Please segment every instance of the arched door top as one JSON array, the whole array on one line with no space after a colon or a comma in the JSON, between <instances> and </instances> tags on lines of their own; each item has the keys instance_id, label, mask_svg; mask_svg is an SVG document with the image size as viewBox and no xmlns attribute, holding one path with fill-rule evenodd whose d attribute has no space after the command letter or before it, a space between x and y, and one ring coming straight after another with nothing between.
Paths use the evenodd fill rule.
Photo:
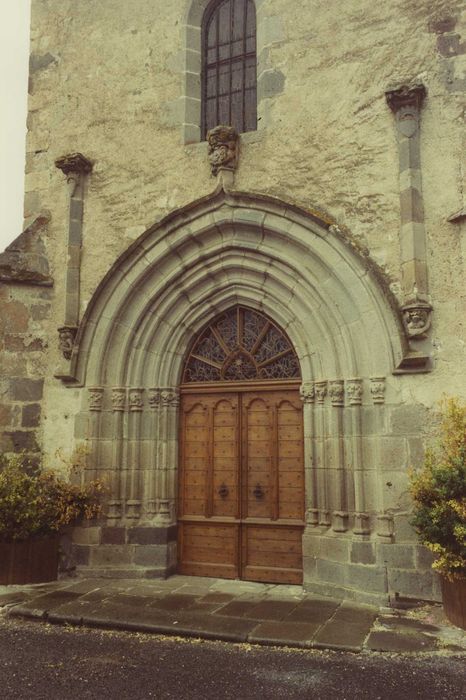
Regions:
<instances>
[{"instance_id":1,"label":"arched door top","mask_svg":"<svg viewBox=\"0 0 466 700\"><path fill-rule=\"evenodd\" d=\"M184 368L183 383L234 381L251 381L291 379L300 379L301 375L298 358L290 341L282 330L264 314L242 306L238 305L221 314L197 335L193 343Z\"/></svg>"}]
</instances>

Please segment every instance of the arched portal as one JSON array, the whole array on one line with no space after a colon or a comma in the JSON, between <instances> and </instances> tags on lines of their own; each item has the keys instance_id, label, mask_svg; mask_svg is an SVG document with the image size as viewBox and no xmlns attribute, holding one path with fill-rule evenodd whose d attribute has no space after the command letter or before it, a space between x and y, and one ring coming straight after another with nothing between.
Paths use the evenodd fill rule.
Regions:
<instances>
[{"instance_id":1,"label":"arched portal","mask_svg":"<svg viewBox=\"0 0 466 700\"><path fill-rule=\"evenodd\" d=\"M108 523L123 540L114 554L127 576L135 569L147 571L147 575L166 575L177 563L178 484L180 409L179 389L191 368L186 360L193 342L217 318L236 306L247 308L280 329L288 340L299 365L304 432L305 520L303 547L305 584L317 590L348 590L364 588L369 574L374 577L373 596L379 595L385 583L383 565L351 563L350 554L353 538L391 537L391 514L386 512L382 479L378 472L384 444L379 438L388 421L384 411L385 381L407 356L407 345L397 305L384 276L364 250L328 218L269 197L220 190L177 211L145 232L116 262L97 289L81 323L66 379L76 387L84 387L82 411L76 422L76 437L87 442L92 470L106 476L111 492L107 513ZM218 357L220 380L229 381L239 358L244 369L250 361L255 372L266 374L272 368L245 347L237 348L237 358ZM330 552L352 564L326 565ZM339 571L340 582L337 588L331 572ZM387 396L394 398L388 381ZM95 554L99 561L110 555Z\"/></svg>"},{"instance_id":2,"label":"arched portal","mask_svg":"<svg viewBox=\"0 0 466 700\"><path fill-rule=\"evenodd\" d=\"M255 310L237 305L218 316L196 336L185 363L181 388L180 429L180 466L178 512L179 572L188 574L294 584L302 582L302 535L304 528L304 474L303 409L299 391L301 383L299 361L287 336L270 318Z\"/></svg>"}]
</instances>

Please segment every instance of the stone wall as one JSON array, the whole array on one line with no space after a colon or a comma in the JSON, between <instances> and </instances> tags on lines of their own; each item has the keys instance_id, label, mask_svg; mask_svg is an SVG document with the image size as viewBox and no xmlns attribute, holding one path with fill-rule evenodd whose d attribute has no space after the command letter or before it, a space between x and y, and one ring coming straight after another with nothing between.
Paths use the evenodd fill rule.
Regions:
<instances>
[{"instance_id":1,"label":"stone wall","mask_svg":"<svg viewBox=\"0 0 466 700\"><path fill-rule=\"evenodd\" d=\"M47 373L46 355L48 347L49 330L46 326L50 319L53 295L52 284L41 238L48 221L48 216L40 216L0 256L0 411L0 449L3 454L24 453L32 464L39 462L42 449L41 421L44 380Z\"/></svg>"},{"instance_id":2,"label":"stone wall","mask_svg":"<svg viewBox=\"0 0 466 700\"><path fill-rule=\"evenodd\" d=\"M242 135L234 191L277 198L282 216L290 202L316 217L362 255L379 276L401 322L410 271L423 275L425 303L433 308L431 328L420 338L405 337L409 347L429 360L422 366L431 372L387 375L387 404L382 423L375 424L373 407L364 408L365 461L395 526L386 541L375 534L357 536L327 532L326 555L310 530L305 538L307 576L319 589L367 590L368 576L374 584L373 596L386 592L435 598L438 594L426 556L410 527L406 469L421 461L436 401L445 393L466 397L464 345L466 234L464 190L465 155L464 115L466 88L464 73L466 11L460 0L350 1L340 4L303 0L256 0L258 36L258 131ZM116 0L112 2L33 0L26 174L25 223L31 225L44 210L53 215L41 240L56 290L10 277L0 284L5 329L1 349L8 375L1 378L5 449L43 450L46 464L58 467L57 449L66 458L91 430L86 380L74 378L59 346L57 329L69 323L70 296L77 326L87 310L103 307L104 275L120 276L114 303L121 316L137 271L125 269L119 256L129 249L137 252L153 228L166 216L212 194L218 184L210 173L206 143L198 143L200 18L208 0ZM134 564L135 547L166 546L161 542L133 543L130 533L133 523L118 543L109 543L106 529L76 535L80 561L102 567L106 555L98 546L115 547L113 562L124 556ZM400 104L387 106L386 93L406 84L424 86L425 94L412 118L416 121L416 150L400 137ZM64 155L82 153L90 167L77 178L56 164ZM79 245L72 242L77 220L69 206L79 197ZM112 386L135 387L129 372ZM337 373L307 378L314 380L352 379ZM157 256L147 261L157 282ZM88 329L96 322L92 310L84 322ZM341 306L350 315L351 304L341 295ZM91 340L98 354L103 335ZM77 338L89 338L82 326ZM181 251L180 266L190 254Z\"/></svg>"}]
</instances>

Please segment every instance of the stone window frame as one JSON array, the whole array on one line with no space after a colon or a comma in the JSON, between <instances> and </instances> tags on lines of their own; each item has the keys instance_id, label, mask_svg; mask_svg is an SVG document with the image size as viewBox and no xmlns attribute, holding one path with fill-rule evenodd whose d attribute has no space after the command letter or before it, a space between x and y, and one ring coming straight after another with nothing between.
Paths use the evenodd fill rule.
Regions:
<instances>
[{"instance_id":1,"label":"stone window frame","mask_svg":"<svg viewBox=\"0 0 466 700\"><path fill-rule=\"evenodd\" d=\"M202 26L204 14L212 0L192 0L187 11L184 28L185 37L184 48L185 57L183 69L183 113L182 132L183 144L203 143L201 134L202 120L202 87L201 83L202 71ZM262 97L268 97L261 90L261 80L268 71L265 61L268 51L264 50L273 42L274 36L268 37L266 17L262 11L268 0L254 0L256 11L256 25L257 81L257 130L263 129L264 121L261 117L260 105ZM258 131L245 132L246 137L256 135Z\"/></svg>"}]
</instances>

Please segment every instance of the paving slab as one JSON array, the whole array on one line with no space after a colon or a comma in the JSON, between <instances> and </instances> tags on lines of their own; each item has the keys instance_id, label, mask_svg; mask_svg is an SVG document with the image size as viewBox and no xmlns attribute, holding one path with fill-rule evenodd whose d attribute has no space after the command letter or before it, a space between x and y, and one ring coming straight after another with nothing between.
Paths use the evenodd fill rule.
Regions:
<instances>
[{"instance_id":1,"label":"paving slab","mask_svg":"<svg viewBox=\"0 0 466 700\"><path fill-rule=\"evenodd\" d=\"M311 647L312 640L320 626L319 624L295 622L290 623L273 621L268 621L260 624L249 634L248 641L258 643L269 645L281 645L295 647Z\"/></svg>"},{"instance_id":2,"label":"paving slab","mask_svg":"<svg viewBox=\"0 0 466 700\"><path fill-rule=\"evenodd\" d=\"M421 633L406 633L402 634L389 631L372 631L367 640L367 648L373 651L400 652L416 652L434 650L438 648L437 640L434 638Z\"/></svg>"},{"instance_id":3,"label":"paving slab","mask_svg":"<svg viewBox=\"0 0 466 700\"><path fill-rule=\"evenodd\" d=\"M286 621L304 622L311 623L324 623L332 617L341 604L341 601L325 601L321 599L317 600L312 600L306 599L299 602L295 608L285 617Z\"/></svg>"},{"instance_id":4,"label":"paving slab","mask_svg":"<svg viewBox=\"0 0 466 700\"><path fill-rule=\"evenodd\" d=\"M197 596L178 594L174 593L171 595L156 599L149 603L149 607L159 609L157 610L178 611L191 607L197 601Z\"/></svg>"},{"instance_id":5,"label":"paving slab","mask_svg":"<svg viewBox=\"0 0 466 700\"><path fill-rule=\"evenodd\" d=\"M466 635L446 621L439 606L434 605L402 611L379 610L373 607L306 593L300 587L198 578L174 576L170 579L151 581L92 579L71 580L32 586L0 587L0 612L7 616L33 618L51 622L214 639L229 641L351 651L390 651L410 653L466 650Z\"/></svg>"},{"instance_id":6,"label":"paving slab","mask_svg":"<svg viewBox=\"0 0 466 700\"><path fill-rule=\"evenodd\" d=\"M362 648L376 618L377 610L373 608L353 606L344 602L340 606L328 622L324 624L317 634L314 641L314 646L318 648L325 648L338 649L350 651L360 651Z\"/></svg>"},{"instance_id":7,"label":"paving slab","mask_svg":"<svg viewBox=\"0 0 466 700\"><path fill-rule=\"evenodd\" d=\"M249 600L234 600L217 610L216 614L227 617L236 617L240 618L245 617L254 618L252 611L257 605L257 601Z\"/></svg>"},{"instance_id":8,"label":"paving slab","mask_svg":"<svg viewBox=\"0 0 466 700\"><path fill-rule=\"evenodd\" d=\"M297 601L269 600L263 600L251 609L249 615L254 618L264 620L273 620L278 621L282 620L294 610L297 605Z\"/></svg>"}]
</instances>

